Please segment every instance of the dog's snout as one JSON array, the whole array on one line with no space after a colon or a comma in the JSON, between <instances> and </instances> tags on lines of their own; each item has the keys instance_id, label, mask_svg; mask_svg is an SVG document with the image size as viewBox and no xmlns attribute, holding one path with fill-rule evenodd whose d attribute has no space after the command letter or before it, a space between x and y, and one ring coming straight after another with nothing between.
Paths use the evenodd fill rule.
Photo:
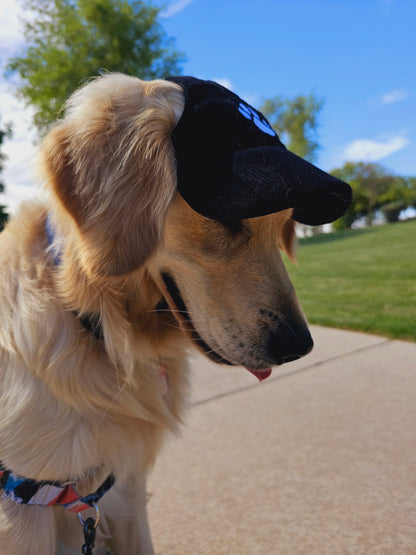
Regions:
<instances>
[{"instance_id":1,"label":"dog's snout","mask_svg":"<svg viewBox=\"0 0 416 555\"><path fill-rule=\"evenodd\" d=\"M268 345L269 353L277 365L296 360L308 354L313 349L313 339L305 322L287 322L272 331L269 338Z\"/></svg>"}]
</instances>

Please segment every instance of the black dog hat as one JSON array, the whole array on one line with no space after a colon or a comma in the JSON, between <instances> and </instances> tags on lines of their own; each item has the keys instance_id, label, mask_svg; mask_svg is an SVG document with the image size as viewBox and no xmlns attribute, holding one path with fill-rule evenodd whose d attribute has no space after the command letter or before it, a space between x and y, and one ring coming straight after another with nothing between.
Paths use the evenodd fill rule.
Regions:
<instances>
[{"instance_id":1,"label":"black dog hat","mask_svg":"<svg viewBox=\"0 0 416 555\"><path fill-rule=\"evenodd\" d=\"M274 213L287 208L294 208L293 216L296 221L311 225L318 225L336 220L343 215L351 202L352 194L350 186L321 170L287 150L263 115L226 88L214 82L201 80L191 77L173 77L168 79L183 87L185 96L184 111L172 134L172 140L176 153L178 190L193 209L204 216L221 221L245 219Z\"/></svg>"}]
</instances>

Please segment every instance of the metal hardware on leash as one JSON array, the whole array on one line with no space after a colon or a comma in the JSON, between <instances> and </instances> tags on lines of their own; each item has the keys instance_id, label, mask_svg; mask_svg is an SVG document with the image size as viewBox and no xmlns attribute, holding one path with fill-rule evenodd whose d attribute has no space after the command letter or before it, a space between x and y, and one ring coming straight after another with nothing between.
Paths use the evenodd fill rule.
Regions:
<instances>
[{"instance_id":1,"label":"metal hardware on leash","mask_svg":"<svg viewBox=\"0 0 416 555\"><path fill-rule=\"evenodd\" d=\"M84 521L79 512L78 515L80 522L83 527L84 537L84 544L82 547L82 555L92 555L95 541L96 532L96 528L99 522L100 518L100 512L98 507L96 503L93 503L93 506L96 512L95 520L91 517L89 517Z\"/></svg>"}]
</instances>

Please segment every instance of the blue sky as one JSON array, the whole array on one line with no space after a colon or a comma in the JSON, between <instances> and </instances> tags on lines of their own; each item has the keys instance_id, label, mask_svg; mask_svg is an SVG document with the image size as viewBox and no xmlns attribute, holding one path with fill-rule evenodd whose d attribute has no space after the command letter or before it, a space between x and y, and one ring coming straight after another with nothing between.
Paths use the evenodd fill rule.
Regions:
<instances>
[{"instance_id":1,"label":"blue sky","mask_svg":"<svg viewBox=\"0 0 416 555\"><path fill-rule=\"evenodd\" d=\"M338 166L348 159L377 161L399 174L416 176L416 2L409 0L293 0L289 1L275 0L238 1L232 0L184 0L169 2L163 21L167 33L176 38L177 47L186 53L185 73L204 78L217 79L229 84L234 91L258 107L262 99L276 95L292 96L313 92L326 102L320 116L319 142L322 146L318 162L326 171Z\"/></svg>"},{"instance_id":2,"label":"blue sky","mask_svg":"<svg viewBox=\"0 0 416 555\"><path fill-rule=\"evenodd\" d=\"M166 2L161 22L168 35L175 37L177 48L185 53L184 73L202 78L218 80L258 108L264 98L280 95L291 97L312 92L326 102L320 116L318 140L322 147L316 164L326 170L338 167L346 160L367 160L381 163L397 174L416 176L416 2L412 0L285 0L173 0ZM6 200L10 206L31 193L35 179L32 169L36 154L32 144L33 134L30 130L30 113L15 99L11 86L0 77L0 114L3 120L12 120L15 125L15 137L4 149L9 158L4 176L8 190ZM0 8L0 17L3 23L0 35L0 69L1 73L8 57L17 52L22 40L18 18L21 8L20 0L10 0Z\"/></svg>"}]
</instances>

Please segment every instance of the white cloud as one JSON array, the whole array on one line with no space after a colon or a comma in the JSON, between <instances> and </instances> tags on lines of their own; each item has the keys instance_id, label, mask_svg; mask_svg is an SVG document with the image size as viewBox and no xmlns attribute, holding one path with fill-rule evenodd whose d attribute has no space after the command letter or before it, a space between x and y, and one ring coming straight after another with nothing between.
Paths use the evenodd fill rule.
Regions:
<instances>
[{"instance_id":1,"label":"white cloud","mask_svg":"<svg viewBox=\"0 0 416 555\"><path fill-rule=\"evenodd\" d=\"M2 28L0 38L0 59L3 65L5 64L8 58L14 54L18 48L23 44L24 40L20 18L22 14L21 4L14 0L7 2L0 2L0 20L2 23Z\"/></svg>"},{"instance_id":2,"label":"white cloud","mask_svg":"<svg viewBox=\"0 0 416 555\"><path fill-rule=\"evenodd\" d=\"M5 193L0 196L0 204L6 204L11 212L14 212L20 202L26 199L37 197L40 191L39 180L36 173L37 147L35 147L32 140L22 138L11 141L7 141L3 146L2 152L7 156L6 160L4 164L4 169L2 173L2 180L6 187Z\"/></svg>"},{"instance_id":3,"label":"white cloud","mask_svg":"<svg viewBox=\"0 0 416 555\"><path fill-rule=\"evenodd\" d=\"M6 192L0 196L0 204L6 204L10 211L14 211L21 200L32 196L36 191L35 165L37 148L33 144L36 136L31 123L33 111L27 108L14 96L12 87L0 77L0 115L2 124L9 122L12 124L12 137L4 142L1 149L5 156L4 167L1 177L2 182L6 185Z\"/></svg>"},{"instance_id":4,"label":"white cloud","mask_svg":"<svg viewBox=\"0 0 416 555\"><path fill-rule=\"evenodd\" d=\"M35 168L37 148L34 146L35 132L32 127L32 110L24 106L23 102L16 98L13 83L5 80L3 75L8 59L19 52L24 43L21 20L22 15L26 20L31 13L24 9L21 1L14 0L7 2L0 2L0 20L2 24L2 32L0 36L0 111L1 125L8 122L12 123L12 138L6 139L0 150L5 154L4 168L0 178L6 186L6 192L0 196L0 204L6 204L12 213L23 199L37 197L40 190Z\"/></svg>"},{"instance_id":5,"label":"white cloud","mask_svg":"<svg viewBox=\"0 0 416 555\"><path fill-rule=\"evenodd\" d=\"M384 105L386 105L396 103L404 100L410 96L410 93L407 91L399 89L397 89L386 93L379 98L380 103Z\"/></svg>"},{"instance_id":6,"label":"white cloud","mask_svg":"<svg viewBox=\"0 0 416 555\"><path fill-rule=\"evenodd\" d=\"M220 77L200 76L201 79L211 80L221 85L230 90L236 94L247 103L254 107L258 107L262 102L262 98L260 94L249 92L245 92L240 90L236 90L232 81L232 80L226 77Z\"/></svg>"},{"instance_id":7,"label":"white cloud","mask_svg":"<svg viewBox=\"0 0 416 555\"><path fill-rule=\"evenodd\" d=\"M183 9L194 1L195 0L179 0L177 1L172 3L163 11L160 14L161 17L168 18L183 10Z\"/></svg>"},{"instance_id":8,"label":"white cloud","mask_svg":"<svg viewBox=\"0 0 416 555\"><path fill-rule=\"evenodd\" d=\"M225 77L221 78L213 78L212 80L217 83L228 89L232 90L233 88L233 86L231 80Z\"/></svg>"},{"instance_id":9,"label":"white cloud","mask_svg":"<svg viewBox=\"0 0 416 555\"><path fill-rule=\"evenodd\" d=\"M221 85L230 90L242 98L246 102L252 106L257 107L262 103L262 98L260 94L238 90L235 89L232 80L226 77L218 78L202 77L200 78L205 78L213 81Z\"/></svg>"},{"instance_id":10,"label":"white cloud","mask_svg":"<svg viewBox=\"0 0 416 555\"><path fill-rule=\"evenodd\" d=\"M404 148L409 145L410 141L406 138L402 136L395 136L385 140L358 139L352 142L345 148L343 156L345 160L352 161L369 161L373 162L378 161Z\"/></svg>"}]
</instances>

